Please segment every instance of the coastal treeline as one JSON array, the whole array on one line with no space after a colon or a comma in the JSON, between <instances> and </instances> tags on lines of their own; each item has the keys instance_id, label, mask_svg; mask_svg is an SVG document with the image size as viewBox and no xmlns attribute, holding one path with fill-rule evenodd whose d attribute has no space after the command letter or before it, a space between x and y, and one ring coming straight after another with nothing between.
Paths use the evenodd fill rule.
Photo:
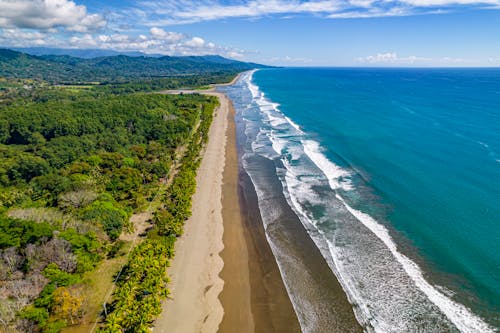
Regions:
<instances>
[{"instance_id":1,"label":"coastal treeline","mask_svg":"<svg viewBox=\"0 0 500 333\"><path fill-rule=\"evenodd\" d=\"M124 86L55 86L41 80L25 79L2 79L0 85L0 153L0 330L11 332L58 332L95 319L91 313L102 299L89 297L89 291L96 287L93 283L111 283L116 279L116 289L104 315L102 330L116 332L145 332L160 310L160 302L167 294L166 266L173 253L173 244L190 212L190 199L195 187L195 175L202 143L206 141L208 129L217 100L203 95L161 95L129 92L149 90L140 81ZM136 235L129 218L152 207L154 215L147 230L140 235ZM135 243L126 238L127 234L135 235L140 240ZM121 261L126 265L118 276ZM98 269L109 266L104 275ZM169 83L174 87L187 81ZM222 76L206 80L221 80Z\"/></svg>"},{"instance_id":2,"label":"coastal treeline","mask_svg":"<svg viewBox=\"0 0 500 333\"><path fill-rule=\"evenodd\" d=\"M200 151L208 139L208 132L216 102L214 98L211 104L203 108L198 129L192 137L174 178L164 194L161 208L155 213L153 230L148 233L148 238L135 249L124 271L120 276L109 309L102 332L148 332L153 321L161 312L161 301L168 296L166 268L174 253L173 247L177 237L181 235L184 223L191 214L191 200L196 188L196 171L200 163Z\"/></svg>"}]
</instances>

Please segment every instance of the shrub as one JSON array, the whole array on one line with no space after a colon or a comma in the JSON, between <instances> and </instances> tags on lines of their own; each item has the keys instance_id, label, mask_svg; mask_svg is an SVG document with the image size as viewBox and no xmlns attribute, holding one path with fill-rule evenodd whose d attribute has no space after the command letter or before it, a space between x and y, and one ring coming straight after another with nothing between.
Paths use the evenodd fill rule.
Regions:
<instances>
[{"instance_id":1,"label":"shrub","mask_svg":"<svg viewBox=\"0 0 500 333\"><path fill-rule=\"evenodd\" d=\"M85 209L81 215L84 220L93 220L97 221L102 225L103 229L112 241L118 238L122 231L123 227L127 222L129 217L128 213L113 203L114 202L96 200L90 205Z\"/></svg>"}]
</instances>

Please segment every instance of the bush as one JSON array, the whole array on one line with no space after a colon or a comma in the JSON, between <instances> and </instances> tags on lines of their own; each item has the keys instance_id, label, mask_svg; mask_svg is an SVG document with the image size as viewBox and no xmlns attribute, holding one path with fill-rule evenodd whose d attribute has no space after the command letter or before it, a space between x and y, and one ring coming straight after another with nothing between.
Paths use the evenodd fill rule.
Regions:
<instances>
[{"instance_id":1,"label":"bush","mask_svg":"<svg viewBox=\"0 0 500 333\"><path fill-rule=\"evenodd\" d=\"M46 199L51 205L55 204L60 193L62 193L66 191L70 188L71 182L69 179L56 173L50 173L50 174L39 176L32 179L31 184L33 188L34 196L35 200L42 197Z\"/></svg>"},{"instance_id":2,"label":"bush","mask_svg":"<svg viewBox=\"0 0 500 333\"><path fill-rule=\"evenodd\" d=\"M43 333L58 333L64 328L67 326L66 322L62 320L58 320L56 321L47 323L43 330Z\"/></svg>"},{"instance_id":3,"label":"bush","mask_svg":"<svg viewBox=\"0 0 500 333\"><path fill-rule=\"evenodd\" d=\"M89 232L83 235L78 233L72 228L60 233L58 237L65 239L71 244L73 251L77 257L77 266L76 273L83 273L87 271L91 271L102 259L100 252L102 252L102 245L93 232Z\"/></svg>"},{"instance_id":4,"label":"bush","mask_svg":"<svg viewBox=\"0 0 500 333\"><path fill-rule=\"evenodd\" d=\"M45 277L49 279L51 283L58 287L63 286L68 286L76 283L80 281L80 277L75 274L68 273L60 269L55 263L51 263L41 272Z\"/></svg>"},{"instance_id":5,"label":"bush","mask_svg":"<svg viewBox=\"0 0 500 333\"><path fill-rule=\"evenodd\" d=\"M35 322L41 327L45 326L46 322L47 321L49 317L49 313L47 309L45 308L36 307L32 305L25 307L24 309L20 311L19 316L21 318L30 320Z\"/></svg>"},{"instance_id":6,"label":"bush","mask_svg":"<svg viewBox=\"0 0 500 333\"><path fill-rule=\"evenodd\" d=\"M127 222L129 217L128 213L113 203L114 202L96 200L90 205L85 209L81 215L84 220L93 220L97 221L102 225L103 229L112 241L118 238L122 231L123 227Z\"/></svg>"},{"instance_id":7,"label":"bush","mask_svg":"<svg viewBox=\"0 0 500 333\"><path fill-rule=\"evenodd\" d=\"M18 247L23 247L27 244L36 243L41 239L45 239L47 240L52 238L54 228L49 224L44 222L38 223L30 221L23 221L0 216L0 249L11 247L13 246Z\"/></svg>"}]
</instances>

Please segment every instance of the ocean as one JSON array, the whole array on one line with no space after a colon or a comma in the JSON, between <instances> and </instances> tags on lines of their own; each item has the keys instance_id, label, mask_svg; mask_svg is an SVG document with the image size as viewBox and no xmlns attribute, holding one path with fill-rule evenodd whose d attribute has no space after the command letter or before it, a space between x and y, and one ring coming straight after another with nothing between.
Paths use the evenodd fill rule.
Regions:
<instances>
[{"instance_id":1,"label":"ocean","mask_svg":"<svg viewBox=\"0 0 500 333\"><path fill-rule=\"evenodd\" d=\"M318 310L331 306L310 293L322 286L303 280L297 269L304 257L298 258L289 248L300 249L300 244L293 244L286 235L295 218L305 229L346 294L357 320L366 332L494 332L500 330L500 69L416 69L278 68L247 72L232 86L218 88L231 98L235 106L241 169L249 176L254 186L267 237L303 331L308 332L328 331L329 315ZM293 219L283 214L287 209L294 213Z\"/></svg>"}]
</instances>

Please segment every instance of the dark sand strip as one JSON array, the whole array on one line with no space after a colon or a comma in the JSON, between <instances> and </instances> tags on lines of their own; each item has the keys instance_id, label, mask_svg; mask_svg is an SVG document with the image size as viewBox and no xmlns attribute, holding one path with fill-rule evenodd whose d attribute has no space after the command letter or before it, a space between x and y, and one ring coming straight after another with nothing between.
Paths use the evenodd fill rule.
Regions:
<instances>
[{"instance_id":1,"label":"dark sand strip","mask_svg":"<svg viewBox=\"0 0 500 333\"><path fill-rule=\"evenodd\" d=\"M224 310L224 316L218 331L224 333L245 332L300 332L300 326L283 283L277 264L265 237L264 230L258 209L256 195L247 176L243 171L239 172L236 142L236 132L234 118L234 111L231 106L228 123L226 153L226 162L223 177L223 207L222 211L224 224L224 249L220 254L224 262L224 267L220 275L224 282L224 288L219 296Z\"/></svg>"},{"instance_id":2,"label":"dark sand strip","mask_svg":"<svg viewBox=\"0 0 500 333\"><path fill-rule=\"evenodd\" d=\"M224 282L223 289L219 296L224 312L223 320L219 326L219 332L232 333L236 331L241 333L254 332L254 322L251 308L250 283L248 261L248 252L243 225L238 194L238 162L236 150L236 137L233 106L228 115L228 123L226 135L225 167L223 174L222 197L222 212L224 229L223 238L224 248L220 255L224 263L223 269L219 275Z\"/></svg>"}]
</instances>

